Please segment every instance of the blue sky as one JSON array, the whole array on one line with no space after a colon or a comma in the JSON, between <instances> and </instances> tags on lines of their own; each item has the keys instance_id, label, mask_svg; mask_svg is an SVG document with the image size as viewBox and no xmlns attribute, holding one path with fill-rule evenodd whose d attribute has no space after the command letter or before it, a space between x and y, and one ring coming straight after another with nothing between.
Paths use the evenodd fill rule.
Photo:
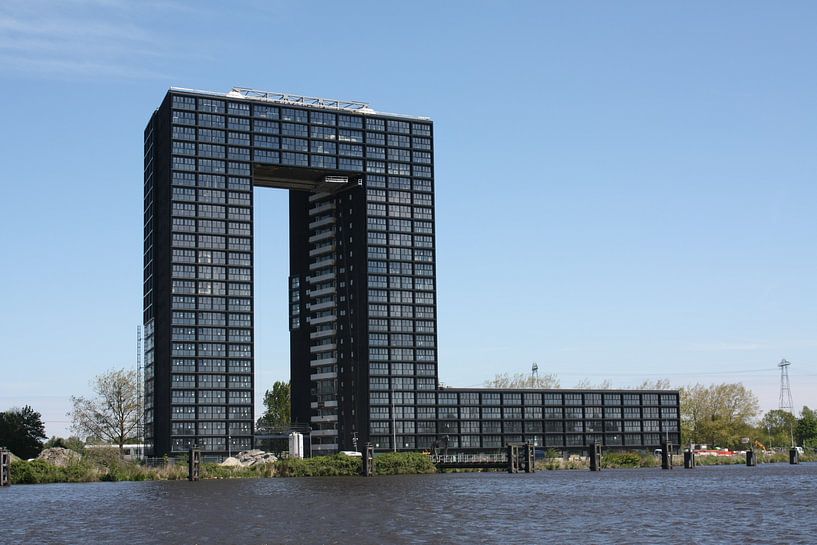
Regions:
<instances>
[{"instance_id":1,"label":"blue sky","mask_svg":"<svg viewBox=\"0 0 817 545\"><path fill-rule=\"evenodd\" d=\"M556 372L566 388L584 379L629 387L644 379L669 378L674 385L742 381L757 393L765 410L777 406L779 359L790 359L794 406L817 406L817 213L817 78L816 3L688 2L402 2L297 3L293 2L201 2L90 0L5 0L0 6L1 187L2 281L0 409L29 403L44 414L49 433L65 434L69 395L86 393L88 379L108 368L134 365L136 325L141 321L142 129L170 85L226 92L233 86L366 101L378 110L431 116L435 121L440 379L448 385L478 386L498 371L527 372L535 361L542 372ZM256 190L256 365L258 389L288 376L288 339L286 319L287 201L284 191Z\"/></svg>"}]
</instances>

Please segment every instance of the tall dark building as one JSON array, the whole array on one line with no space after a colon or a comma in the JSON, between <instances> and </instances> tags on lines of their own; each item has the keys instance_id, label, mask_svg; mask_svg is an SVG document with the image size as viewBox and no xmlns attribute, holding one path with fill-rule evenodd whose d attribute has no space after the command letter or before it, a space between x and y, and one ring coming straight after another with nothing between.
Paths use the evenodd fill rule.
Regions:
<instances>
[{"instance_id":1,"label":"tall dark building","mask_svg":"<svg viewBox=\"0 0 817 545\"><path fill-rule=\"evenodd\" d=\"M375 112L367 104L239 89L223 94L172 88L151 118L144 135L145 164L144 223L145 428L154 455L185 451L194 444L215 455L252 447L253 439L254 308L253 303L253 186L289 189L290 241L289 314L293 421L310 426L313 454L352 449L354 440L373 443L379 449L425 449L444 434L453 448L490 448L523 438L547 446L572 448L600 438L612 446L647 447L658 444L659 436L678 440L678 392L619 392L458 390L438 388L434 217L433 126L430 119Z\"/></svg>"}]
</instances>

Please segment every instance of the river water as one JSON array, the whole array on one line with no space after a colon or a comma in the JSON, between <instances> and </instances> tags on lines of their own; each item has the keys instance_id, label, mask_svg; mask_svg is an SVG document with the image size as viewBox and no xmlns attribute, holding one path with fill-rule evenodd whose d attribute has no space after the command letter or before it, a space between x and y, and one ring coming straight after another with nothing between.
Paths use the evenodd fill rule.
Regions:
<instances>
[{"instance_id":1,"label":"river water","mask_svg":"<svg viewBox=\"0 0 817 545\"><path fill-rule=\"evenodd\" d=\"M665 471L658 469L541 472L533 474L473 473L367 478L308 478L162 482L19 485L0 490L0 544L242 544L351 543L357 544L442 543L713 544L817 544L817 463L798 465L725 466Z\"/></svg>"}]
</instances>

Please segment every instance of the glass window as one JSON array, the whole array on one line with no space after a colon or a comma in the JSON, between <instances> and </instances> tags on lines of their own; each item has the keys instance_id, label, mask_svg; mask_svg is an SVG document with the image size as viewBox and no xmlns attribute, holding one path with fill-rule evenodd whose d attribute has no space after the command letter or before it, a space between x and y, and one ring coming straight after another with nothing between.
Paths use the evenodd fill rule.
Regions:
<instances>
[{"instance_id":1,"label":"glass window","mask_svg":"<svg viewBox=\"0 0 817 545\"><path fill-rule=\"evenodd\" d=\"M228 114L242 116L250 116L250 104L246 103L228 102L227 107Z\"/></svg>"},{"instance_id":2,"label":"glass window","mask_svg":"<svg viewBox=\"0 0 817 545\"><path fill-rule=\"evenodd\" d=\"M291 151L308 152L308 141L303 139L291 138L286 137L281 139L281 149L284 150Z\"/></svg>"},{"instance_id":3,"label":"glass window","mask_svg":"<svg viewBox=\"0 0 817 545\"><path fill-rule=\"evenodd\" d=\"M307 112L303 110L291 108L282 108L280 113L282 121L294 121L298 123L307 123Z\"/></svg>"},{"instance_id":4,"label":"glass window","mask_svg":"<svg viewBox=\"0 0 817 545\"><path fill-rule=\"evenodd\" d=\"M409 122L404 121L392 120L387 120L386 125L387 131L396 133L409 134L410 132L410 126Z\"/></svg>"},{"instance_id":5,"label":"glass window","mask_svg":"<svg viewBox=\"0 0 817 545\"><path fill-rule=\"evenodd\" d=\"M337 153L337 145L333 142L329 142L318 140L313 140L310 145L312 153L329 154L333 155Z\"/></svg>"},{"instance_id":6,"label":"glass window","mask_svg":"<svg viewBox=\"0 0 817 545\"><path fill-rule=\"evenodd\" d=\"M338 140L342 142L363 143L363 133L360 131L348 129L338 129Z\"/></svg>"},{"instance_id":7,"label":"glass window","mask_svg":"<svg viewBox=\"0 0 817 545\"><path fill-rule=\"evenodd\" d=\"M279 119L279 110L277 107L265 105L253 105L253 114L255 117L269 119ZM257 128L257 122L256 125Z\"/></svg>"},{"instance_id":8,"label":"glass window","mask_svg":"<svg viewBox=\"0 0 817 545\"><path fill-rule=\"evenodd\" d=\"M259 149L254 150L254 160L259 163L278 164L280 161L280 156L278 151L274 151Z\"/></svg>"},{"instance_id":9,"label":"glass window","mask_svg":"<svg viewBox=\"0 0 817 545\"><path fill-rule=\"evenodd\" d=\"M413 135L426 136L431 136L431 124L413 122L411 127L412 131L411 131Z\"/></svg>"},{"instance_id":10,"label":"glass window","mask_svg":"<svg viewBox=\"0 0 817 545\"><path fill-rule=\"evenodd\" d=\"M210 129L199 129L198 134L198 140L201 142L224 143L225 139L225 132L220 130Z\"/></svg>"},{"instance_id":11,"label":"glass window","mask_svg":"<svg viewBox=\"0 0 817 545\"><path fill-rule=\"evenodd\" d=\"M208 114L202 113L198 115L199 125L203 127L216 128L221 129L225 128L225 120L224 116L220 115Z\"/></svg>"},{"instance_id":12,"label":"glass window","mask_svg":"<svg viewBox=\"0 0 817 545\"><path fill-rule=\"evenodd\" d=\"M337 119L336 114L327 112L313 111L310 114L310 120L313 125L326 125L333 126L337 124Z\"/></svg>"},{"instance_id":13,"label":"glass window","mask_svg":"<svg viewBox=\"0 0 817 545\"><path fill-rule=\"evenodd\" d=\"M336 140L336 131L334 127L312 126L310 133L312 138L331 140Z\"/></svg>"},{"instance_id":14,"label":"glass window","mask_svg":"<svg viewBox=\"0 0 817 545\"><path fill-rule=\"evenodd\" d=\"M267 135L259 134L254 136L254 143L256 147L269 148L279 148L280 144L278 137L271 136Z\"/></svg>"},{"instance_id":15,"label":"glass window","mask_svg":"<svg viewBox=\"0 0 817 545\"><path fill-rule=\"evenodd\" d=\"M256 133L271 134L279 134L279 122L260 120L254 120L254 130ZM307 136L304 133L303 136Z\"/></svg>"},{"instance_id":16,"label":"glass window","mask_svg":"<svg viewBox=\"0 0 817 545\"><path fill-rule=\"evenodd\" d=\"M310 159L310 165L314 167L320 168L333 169L333 170L337 168L337 159L331 156L313 155Z\"/></svg>"},{"instance_id":17,"label":"glass window","mask_svg":"<svg viewBox=\"0 0 817 545\"><path fill-rule=\"evenodd\" d=\"M308 157L305 153L283 152L281 154L281 163L286 165L303 166L308 166Z\"/></svg>"},{"instance_id":18,"label":"glass window","mask_svg":"<svg viewBox=\"0 0 817 545\"><path fill-rule=\"evenodd\" d=\"M338 118L338 122L339 126L344 128L361 129L363 128L363 119L359 116L345 115L341 114Z\"/></svg>"},{"instance_id":19,"label":"glass window","mask_svg":"<svg viewBox=\"0 0 817 545\"><path fill-rule=\"evenodd\" d=\"M174 125L172 131L172 135L173 139L184 140L196 140L196 129L192 127L178 126Z\"/></svg>"},{"instance_id":20,"label":"glass window","mask_svg":"<svg viewBox=\"0 0 817 545\"><path fill-rule=\"evenodd\" d=\"M339 162L339 169L342 170L359 171L363 171L363 161L359 159L353 159L340 157Z\"/></svg>"},{"instance_id":21,"label":"glass window","mask_svg":"<svg viewBox=\"0 0 817 545\"><path fill-rule=\"evenodd\" d=\"M194 110L196 105L196 101L195 97L174 95L172 97L172 107L175 108L189 110Z\"/></svg>"},{"instance_id":22,"label":"glass window","mask_svg":"<svg viewBox=\"0 0 817 545\"><path fill-rule=\"evenodd\" d=\"M378 118L367 117L365 120L365 126L367 130L385 131L385 120Z\"/></svg>"},{"instance_id":23,"label":"glass window","mask_svg":"<svg viewBox=\"0 0 817 545\"><path fill-rule=\"evenodd\" d=\"M173 110L172 115L172 121L174 124L191 125L196 125L196 114L192 112L182 111Z\"/></svg>"}]
</instances>

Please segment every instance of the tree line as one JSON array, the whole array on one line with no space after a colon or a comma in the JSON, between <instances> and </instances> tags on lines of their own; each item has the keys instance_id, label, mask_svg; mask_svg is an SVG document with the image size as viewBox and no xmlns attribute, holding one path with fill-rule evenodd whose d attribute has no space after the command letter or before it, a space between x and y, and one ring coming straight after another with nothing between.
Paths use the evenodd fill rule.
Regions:
<instances>
[{"instance_id":1,"label":"tree line","mask_svg":"<svg viewBox=\"0 0 817 545\"><path fill-rule=\"evenodd\" d=\"M141 442L137 432L141 414L141 405L138 396L137 374L134 370L114 369L94 377L90 383L91 396L71 396L72 409L67 415L71 420L70 430L76 434L64 439L55 436L48 440L41 414L28 405L22 408L12 408L0 413L0 447L8 448L15 456L25 459L34 458L45 448L60 447L82 452L86 444L104 444L117 447L121 456L124 450L124 444ZM290 382L276 381L271 389L266 391L263 402L265 410L257 422L257 428L274 429L284 429L289 428L291 417Z\"/></svg>"},{"instance_id":2,"label":"tree line","mask_svg":"<svg viewBox=\"0 0 817 545\"><path fill-rule=\"evenodd\" d=\"M782 410L771 410L761 416L758 400L753 392L738 382L707 385L698 384L679 387L681 408L681 444L706 444L712 447L739 448L744 445L743 439L748 438L753 445L768 448L788 447L794 444L817 449L817 411L804 406L798 416ZM0 414L0 445L22 458L33 458L45 447L58 446L80 450L85 443L115 445L122 453L124 444L139 441L136 433L140 415L136 371L120 369L103 373L91 381L91 397L72 396L71 429L76 435L65 439L53 437L47 442L42 416L30 406L10 409ZM259 429L286 429L291 424L291 395L289 382L277 381L264 394L264 410L256 424ZM556 389L561 386L556 374L545 374L539 377L518 373L512 375L505 372L484 383L487 388ZM662 390L671 388L669 380L662 379L640 383L635 389ZM593 386L586 380L578 384L577 388L610 389L609 380Z\"/></svg>"},{"instance_id":3,"label":"tree line","mask_svg":"<svg viewBox=\"0 0 817 545\"><path fill-rule=\"evenodd\" d=\"M702 444L727 448L746 448L743 442L747 437L754 446L760 445L766 448L790 447L794 444L817 449L817 412L804 405L798 416L783 410L770 410L762 416L756 395L741 383L724 383L708 385L698 384L680 387L681 421L681 444ZM547 373L538 376L522 373L502 373L485 382L484 386L490 388L533 389L557 389L562 386L557 374ZM644 381L631 389L648 390L662 390L673 389L668 379ZM612 389L612 384L608 379L594 385L589 379L583 379L573 387L579 389Z\"/></svg>"}]
</instances>

